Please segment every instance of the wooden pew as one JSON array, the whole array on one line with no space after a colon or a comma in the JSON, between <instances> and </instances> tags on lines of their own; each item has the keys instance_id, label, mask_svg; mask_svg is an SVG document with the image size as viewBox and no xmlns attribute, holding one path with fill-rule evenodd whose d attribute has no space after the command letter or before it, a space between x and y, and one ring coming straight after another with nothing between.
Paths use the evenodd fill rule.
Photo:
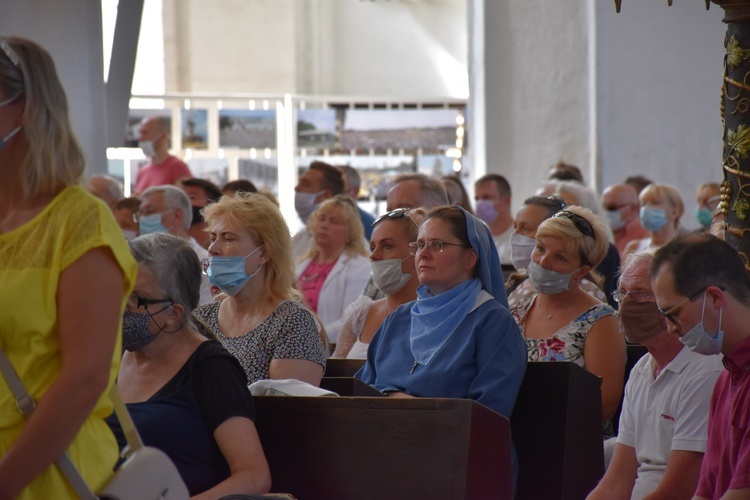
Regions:
<instances>
[{"instance_id":1,"label":"wooden pew","mask_svg":"<svg viewBox=\"0 0 750 500\"><path fill-rule=\"evenodd\" d=\"M326 363L326 367L324 376L328 378L337 377L353 377L354 375L364 363L365 359L339 359L329 358Z\"/></svg>"},{"instance_id":2,"label":"wooden pew","mask_svg":"<svg viewBox=\"0 0 750 500\"><path fill-rule=\"evenodd\" d=\"M288 492L301 499L443 499L511 499L510 464L510 428L506 418L471 400L426 398L401 399L358 397L332 397L304 398L267 396L254 398L258 416L256 424L272 474L273 490Z\"/></svg>"},{"instance_id":3,"label":"wooden pew","mask_svg":"<svg viewBox=\"0 0 750 500\"><path fill-rule=\"evenodd\" d=\"M517 500L556 499L582 499L594 488L604 472L603 455L600 379L571 362L533 362L527 364L527 370L511 420L514 443L518 454L519 470Z\"/></svg>"}]
</instances>

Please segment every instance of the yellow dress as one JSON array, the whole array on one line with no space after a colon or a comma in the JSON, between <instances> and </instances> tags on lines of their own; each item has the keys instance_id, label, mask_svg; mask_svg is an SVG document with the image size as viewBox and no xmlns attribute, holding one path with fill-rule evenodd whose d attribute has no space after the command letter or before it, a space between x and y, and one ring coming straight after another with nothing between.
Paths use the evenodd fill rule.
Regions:
<instances>
[{"instance_id":1,"label":"yellow dress","mask_svg":"<svg viewBox=\"0 0 750 500\"><path fill-rule=\"evenodd\" d=\"M124 274L125 285L121 307L122 311L135 281L137 267L121 231L109 209L99 200L77 186L70 186L61 191L43 211L25 225L0 236L0 343L28 392L38 401L57 377L61 368L61 356L58 331L56 294L60 275L65 269L92 248L109 247ZM118 371L121 354L121 330L111 360L109 386L68 450L69 455L92 490L97 492L109 479L118 454L116 441L103 419L113 411L108 395ZM0 456L5 454L22 430L25 420L16 408L15 399L3 379L0 383ZM78 498L57 467L52 465L21 493L20 499L63 498ZM91 297L91 307L97 307L96 297Z\"/></svg>"}]
</instances>

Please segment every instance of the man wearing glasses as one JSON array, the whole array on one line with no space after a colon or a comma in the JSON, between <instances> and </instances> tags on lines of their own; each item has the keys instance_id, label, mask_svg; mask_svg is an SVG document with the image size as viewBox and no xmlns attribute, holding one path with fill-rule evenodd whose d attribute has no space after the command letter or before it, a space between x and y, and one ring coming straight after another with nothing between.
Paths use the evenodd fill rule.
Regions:
<instances>
[{"instance_id":1,"label":"man wearing glasses","mask_svg":"<svg viewBox=\"0 0 750 500\"><path fill-rule=\"evenodd\" d=\"M613 294L619 305L620 329L627 341L645 346L649 350L632 369L625 390L617 437L611 462L597 488L589 495L588 500L617 498L690 498L694 494L698 481L700 468L705 450L709 402L715 382L723 368L719 356L703 356L693 352L679 341L679 337L668 331L667 320L657 307L649 278L649 266L653 259L654 249L629 255L622 266L619 287ZM611 449L606 441L605 449Z\"/></svg>"},{"instance_id":2,"label":"man wearing glasses","mask_svg":"<svg viewBox=\"0 0 750 500\"><path fill-rule=\"evenodd\" d=\"M719 377L710 400L708 438L695 499L721 498L726 499L750 498L750 277L739 254L725 242L709 234L691 234L675 238L657 251L649 272L657 304L668 321L669 331L678 335L683 343L695 352L706 355L723 354L724 369Z\"/></svg>"}]
</instances>

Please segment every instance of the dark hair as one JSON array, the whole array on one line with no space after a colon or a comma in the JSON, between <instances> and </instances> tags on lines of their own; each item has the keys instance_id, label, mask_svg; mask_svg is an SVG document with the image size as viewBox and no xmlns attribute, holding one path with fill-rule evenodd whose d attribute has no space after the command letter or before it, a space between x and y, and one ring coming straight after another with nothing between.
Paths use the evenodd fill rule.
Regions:
<instances>
[{"instance_id":1,"label":"dark hair","mask_svg":"<svg viewBox=\"0 0 750 500\"><path fill-rule=\"evenodd\" d=\"M543 209L547 212L547 216L544 219L549 218L556 213L564 209L567 205L561 197L556 195L552 195L548 196L532 196L523 201L523 205L530 205L537 206Z\"/></svg>"},{"instance_id":2,"label":"dark hair","mask_svg":"<svg viewBox=\"0 0 750 500\"><path fill-rule=\"evenodd\" d=\"M450 226L452 234L459 240L461 244L471 247L468 235L465 215L462 209L456 206L441 206L430 210L427 214L424 222L434 218L439 219L445 222Z\"/></svg>"},{"instance_id":3,"label":"dark hair","mask_svg":"<svg viewBox=\"0 0 750 500\"><path fill-rule=\"evenodd\" d=\"M710 234L704 233L691 233L674 238L657 250L649 270L649 276L653 279L665 264L671 264L671 272L675 289L679 294L689 297L708 286L716 286L725 290L737 300L746 305L750 305L750 278L742 258L736 250L724 241Z\"/></svg>"},{"instance_id":4,"label":"dark hair","mask_svg":"<svg viewBox=\"0 0 750 500\"><path fill-rule=\"evenodd\" d=\"M243 179L227 182L221 189L222 193L229 190L235 193L240 192L253 193L257 193L258 191L255 185L251 181Z\"/></svg>"},{"instance_id":5,"label":"dark hair","mask_svg":"<svg viewBox=\"0 0 750 500\"><path fill-rule=\"evenodd\" d=\"M343 193L344 185L342 172L329 164L319 161L314 161L310 164L309 169L316 170L322 173L321 187L332 192L332 195L338 195Z\"/></svg>"},{"instance_id":6,"label":"dark hair","mask_svg":"<svg viewBox=\"0 0 750 500\"><path fill-rule=\"evenodd\" d=\"M133 212L137 212L140 208L141 200L135 197L127 197L129 198L124 198L116 202L115 206L115 210L127 209Z\"/></svg>"},{"instance_id":7,"label":"dark hair","mask_svg":"<svg viewBox=\"0 0 750 500\"><path fill-rule=\"evenodd\" d=\"M647 186L653 183L651 180L641 175L637 175L635 176L631 176L625 179L624 184L629 185L635 189L638 194Z\"/></svg>"},{"instance_id":8,"label":"dark hair","mask_svg":"<svg viewBox=\"0 0 750 500\"><path fill-rule=\"evenodd\" d=\"M511 188L506 178L499 174L490 173L483 176L475 182L475 188L487 182L494 182L498 193L501 196L511 196Z\"/></svg>"},{"instance_id":9,"label":"dark hair","mask_svg":"<svg viewBox=\"0 0 750 500\"><path fill-rule=\"evenodd\" d=\"M576 181L583 184L583 176L578 166L567 164L562 161L560 161L550 169L551 171L548 176L548 179L552 179L572 181Z\"/></svg>"},{"instance_id":10,"label":"dark hair","mask_svg":"<svg viewBox=\"0 0 750 500\"><path fill-rule=\"evenodd\" d=\"M217 201L222 195L221 190L212 182L205 179L199 178L192 178L181 181L183 186L188 186L202 188L204 191L209 203Z\"/></svg>"}]
</instances>

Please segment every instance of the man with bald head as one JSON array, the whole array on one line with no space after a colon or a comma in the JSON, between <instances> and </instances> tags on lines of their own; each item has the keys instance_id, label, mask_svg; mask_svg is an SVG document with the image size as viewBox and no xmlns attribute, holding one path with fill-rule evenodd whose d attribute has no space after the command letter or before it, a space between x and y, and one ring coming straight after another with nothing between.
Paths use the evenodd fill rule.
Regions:
<instances>
[{"instance_id":1,"label":"man with bald head","mask_svg":"<svg viewBox=\"0 0 750 500\"><path fill-rule=\"evenodd\" d=\"M387 211L389 212L398 208L423 208L427 210L435 207L449 204L447 193L442 183L438 179L430 177L425 174L404 174L397 177L394 182L387 195Z\"/></svg>"},{"instance_id":2,"label":"man with bald head","mask_svg":"<svg viewBox=\"0 0 750 500\"><path fill-rule=\"evenodd\" d=\"M605 210L615 238L615 245L621 256L625 248L630 241L646 238L649 234L641 225L639 215L639 207L638 194L632 186L625 184L616 184L605 188L602 197L602 204Z\"/></svg>"},{"instance_id":3,"label":"man with bald head","mask_svg":"<svg viewBox=\"0 0 750 500\"><path fill-rule=\"evenodd\" d=\"M169 142L169 122L166 117L158 116L143 119L139 131L139 140L138 145L149 159L149 163L138 171L136 179L135 194L138 195L150 186L175 185L181 180L191 178L192 175L187 165L182 161L168 152Z\"/></svg>"}]
</instances>

